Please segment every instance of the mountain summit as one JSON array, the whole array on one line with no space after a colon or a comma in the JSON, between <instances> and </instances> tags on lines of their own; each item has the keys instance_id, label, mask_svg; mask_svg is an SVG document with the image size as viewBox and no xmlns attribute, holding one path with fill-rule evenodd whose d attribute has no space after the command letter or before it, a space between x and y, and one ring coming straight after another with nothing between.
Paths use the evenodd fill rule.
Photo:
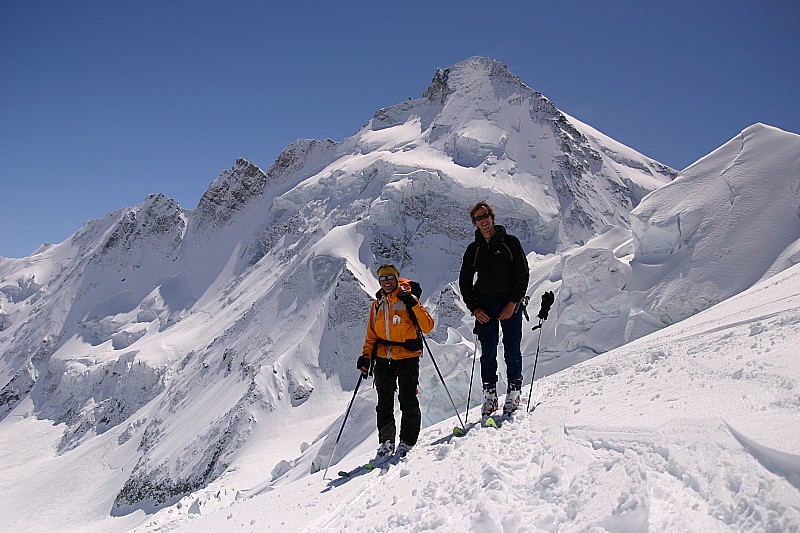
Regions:
<instances>
[{"instance_id":1,"label":"mountain summit","mask_svg":"<svg viewBox=\"0 0 800 533\"><path fill-rule=\"evenodd\" d=\"M379 111L361 135L405 126L415 138L446 157L450 167L439 167L462 188L478 192L505 209L509 196L517 201L508 208L525 216L531 225L532 246L540 253L556 251L567 245L585 241L607 224L629 226L629 213L645 194L670 181L676 172L625 147L558 110L548 98L530 88L498 61L488 58L474 57L446 69L438 69L423 98ZM498 189L497 199L491 194Z\"/></svg>"}]
</instances>

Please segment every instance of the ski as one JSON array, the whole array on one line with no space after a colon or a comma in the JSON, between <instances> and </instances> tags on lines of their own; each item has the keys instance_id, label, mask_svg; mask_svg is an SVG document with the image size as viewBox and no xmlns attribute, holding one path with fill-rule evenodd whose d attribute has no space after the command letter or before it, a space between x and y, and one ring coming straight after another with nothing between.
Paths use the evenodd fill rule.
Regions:
<instances>
[{"instance_id":1,"label":"ski","mask_svg":"<svg viewBox=\"0 0 800 533\"><path fill-rule=\"evenodd\" d=\"M503 415L497 414L499 415L491 415L486 418L481 425L484 427L490 427L498 429L502 426L505 421L509 419L509 416L502 414Z\"/></svg>"},{"instance_id":2,"label":"ski","mask_svg":"<svg viewBox=\"0 0 800 533\"><path fill-rule=\"evenodd\" d=\"M338 475L343 478L347 478L355 476L361 473L366 473L371 471L376 468L375 466L370 463L366 463L361 465L350 471L345 471L343 470L338 472ZM389 463L388 462L383 464Z\"/></svg>"},{"instance_id":3,"label":"ski","mask_svg":"<svg viewBox=\"0 0 800 533\"><path fill-rule=\"evenodd\" d=\"M465 436L470 430L478 424L478 422L473 422L471 423L467 423L465 427L463 428L459 426L454 427L452 433L454 436L461 437Z\"/></svg>"},{"instance_id":4,"label":"ski","mask_svg":"<svg viewBox=\"0 0 800 533\"><path fill-rule=\"evenodd\" d=\"M505 423L509 421L513 421L515 411L508 413L502 413L490 415L483 420L481 425L484 427L492 427L498 429ZM538 406L542 402L538 402L527 412L533 412Z\"/></svg>"},{"instance_id":5,"label":"ski","mask_svg":"<svg viewBox=\"0 0 800 533\"><path fill-rule=\"evenodd\" d=\"M479 421L467 423L464 428L457 426L454 427L451 434L448 434L430 444L434 445L450 442L453 437L463 437L476 426L483 427L493 427L499 429L502 425L505 422L513 419L513 413L510 415L496 414L488 416L482 416ZM528 412L533 412L541 402L537 402Z\"/></svg>"},{"instance_id":6,"label":"ski","mask_svg":"<svg viewBox=\"0 0 800 533\"><path fill-rule=\"evenodd\" d=\"M493 427L498 428L502 423L500 415L495 415L482 417L480 421L468 423L463 430L461 427L457 426L453 429L452 434L457 437L463 437L473 428L477 426L484 427Z\"/></svg>"},{"instance_id":7,"label":"ski","mask_svg":"<svg viewBox=\"0 0 800 533\"><path fill-rule=\"evenodd\" d=\"M379 471L381 475L386 472L393 465L400 463L403 458L394 456L379 464L367 463L358 466L348 471L344 470L338 471L338 477L334 478L328 482L328 487L322 492L327 492L336 488L344 484L357 477L368 474L373 471Z\"/></svg>"},{"instance_id":8,"label":"ski","mask_svg":"<svg viewBox=\"0 0 800 533\"><path fill-rule=\"evenodd\" d=\"M396 465L402 461L405 456L399 456L398 454L394 454L384 461L376 462L369 462L356 467L349 471L342 470L338 472L340 478L345 479L365 474L377 469L383 471L387 470L390 466Z\"/></svg>"}]
</instances>

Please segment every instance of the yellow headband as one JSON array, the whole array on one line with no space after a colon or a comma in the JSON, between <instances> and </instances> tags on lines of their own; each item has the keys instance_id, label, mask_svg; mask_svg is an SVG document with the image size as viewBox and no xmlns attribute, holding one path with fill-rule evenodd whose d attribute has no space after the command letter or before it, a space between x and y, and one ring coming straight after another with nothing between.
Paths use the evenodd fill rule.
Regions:
<instances>
[{"instance_id":1,"label":"yellow headband","mask_svg":"<svg viewBox=\"0 0 800 533\"><path fill-rule=\"evenodd\" d=\"M400 276L399 271L393 264L384 264L379 267L377 273L379 277L385 275L394 275L398 280Z\"/></svg>"}]
</instances>

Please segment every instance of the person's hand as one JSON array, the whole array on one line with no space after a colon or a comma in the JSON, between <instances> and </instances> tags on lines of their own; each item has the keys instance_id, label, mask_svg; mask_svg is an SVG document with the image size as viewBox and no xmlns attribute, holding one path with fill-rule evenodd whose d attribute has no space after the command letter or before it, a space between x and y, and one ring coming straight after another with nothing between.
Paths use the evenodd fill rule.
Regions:
<instances>
[{"instance_id":1,"label":"person's hand","mask_svg":"<svg viewBox=\"0 0 800 533\"><path fill-rule=\"evenodd\" d=\"M363 355L358 358L357 363L357 367L363 376L367 376L369 372L370 362L370 357L366 356L367 355Z\"/></svg>"},{"instance_id":2,"label":"person's hand","mask_svg":"<svg viewBox=\"0 0 800 533\"><path fill-rule=\"evenodd\" d=\"M408 309L410 309L417 305L418 303L415 297L409 292L398 292L398 299L403 302Z\"/></svg>"},{"instance_id":3,"label":"person's hand","mask_svg":"<svg viewBox=\"0 0 800 533\"><path fill-rule=\"evenodd\" d=\"M487 312L482 308L476 308L473 314L478 322L482 324L489 322L491 318Z\"/></svg>"},{"instance_id":4,"label":"person's hand","mask_svg":"<svg viewBox=\"0 0 800 533\"><path fill-rule=\"evenodd\" d=\"M516 309L516 303L512 302L508 302L503 308L498 318L502 321L512 317Z\"/></svg>"}]
</instances>

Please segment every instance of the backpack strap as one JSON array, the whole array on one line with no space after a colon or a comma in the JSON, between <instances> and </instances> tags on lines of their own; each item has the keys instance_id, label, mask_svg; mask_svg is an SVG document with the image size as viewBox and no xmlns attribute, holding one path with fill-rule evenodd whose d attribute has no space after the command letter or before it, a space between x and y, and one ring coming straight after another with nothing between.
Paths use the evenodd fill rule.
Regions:
<instances>
[{"instance_id":1,"label":"backpack strap","mask_svg":"<svg viewBox=\"0 0 800 533\"><path fill-rule=\"evenodd\" d=\"M391 341L378 336L375 344L373 347L372 357L374 358L379 344L386 346L401 346L411 351L422 351L423 348L420 329L413 309L407 307L407 311L411 320L414 325L417 332L417 336L403 341ZM373 330L377 322L377 314L380 308L381 303L381 299L377 299L372 302L373 308L372 316L373 320L372 324ZM419 298L415 290L421 295L421 288L419 283L414 281L410 281L411 289L411 293Z\"/></svg>"},{"instance_id":2,"label":"backpack strap","mask_svg":"<svg viewBox=\"0 0 800 533\"><path fill-rule=\"evenodd\" d=\"M502 245L507 251L509 253L510 259L513 263L514 259L514 256L512 251L505 241L505 235L500 235L500 241ZM481 246L475 240L476 244L476 250L473 259L473 270L477 270L477 261Z\"/></svg>"},{"instance_id":3,"label":"backpack strap","mask_svg":"<svg viewBox=\"0 0 800 533\"><path fill-rule=\"evenodd\" d=\"M505 243L505 241L504 237L502 238L501 239L501 243L505 248L508 252L510 256L511 261L513 262L514 260L514 256L512 251L509 246Z\"/></svg>"},{"instance_id":4,"label":"backpack strap","mask_svg":"<svg viewBox=\"0 0 800 533\"><path fill-rule=\"evenodd\" d=\"M384 339L378 337L376 342L376 346L379 344L387 346L400 346L411 351L422 351L422 340L418 335L417 337L405 340L406 341L392 341Z\"/></svg>"}]
</instances>

